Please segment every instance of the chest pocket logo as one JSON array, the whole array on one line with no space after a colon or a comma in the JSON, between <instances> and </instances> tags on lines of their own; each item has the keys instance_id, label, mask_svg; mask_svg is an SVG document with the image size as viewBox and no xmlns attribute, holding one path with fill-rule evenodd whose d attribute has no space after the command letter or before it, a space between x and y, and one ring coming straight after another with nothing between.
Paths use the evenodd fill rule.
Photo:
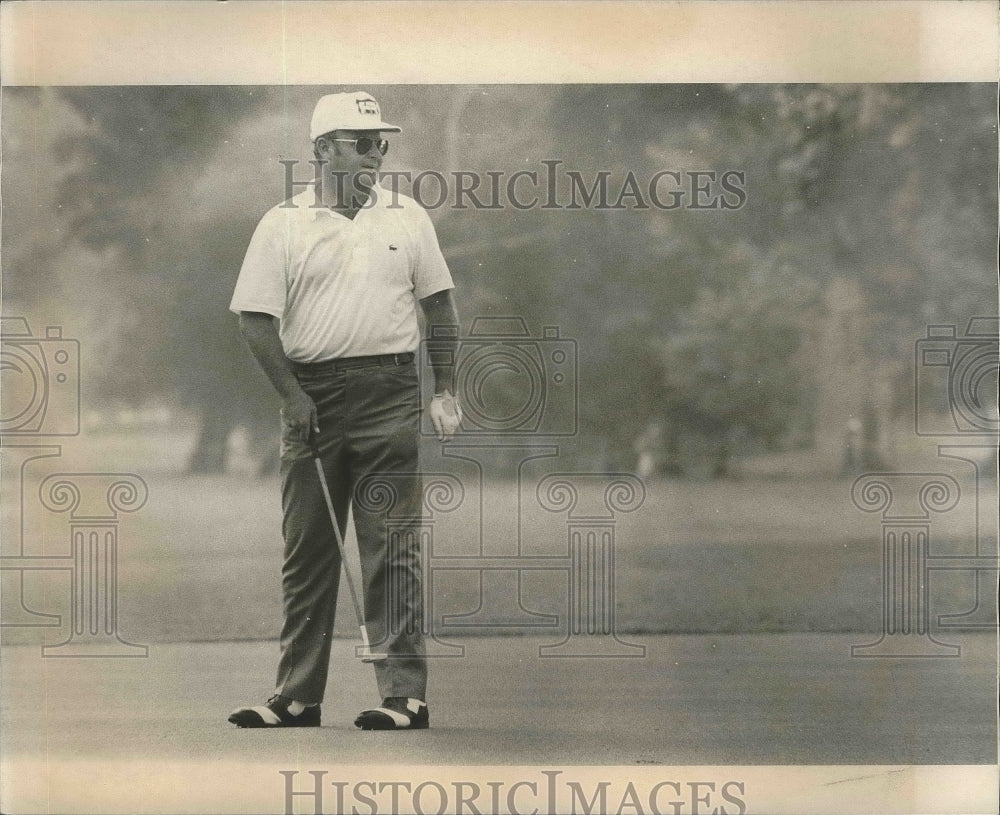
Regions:
<instances>
[{"instance_id":1,"label":"chest pocket logo","mask_svg":"<svg viewBox=\"0 0 1000 815\"><path fill-rule=\"evenodd\" d=\"M378 264L387 282L396 286L401 285L410 289L410 255L407 245L399 235L388 235L383 237L384 241L377 252Z\"/></svg>"}]
</instances>

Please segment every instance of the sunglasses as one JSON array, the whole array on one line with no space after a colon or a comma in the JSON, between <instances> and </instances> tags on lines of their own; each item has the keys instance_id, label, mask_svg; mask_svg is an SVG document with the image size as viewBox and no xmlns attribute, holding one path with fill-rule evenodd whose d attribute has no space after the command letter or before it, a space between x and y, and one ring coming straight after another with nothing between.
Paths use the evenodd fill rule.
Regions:
<instances>
[{"instance_id":1,"label":"sunglasses","mask_svg":"<svg viewBox=\"0 0 1000 815\"><path fill-rule=\"evenodd\" d=\"M355 139L349 139L337 138L331 139L332 141L353 143L359 156L368 154L373 146L377 148L379 152L383 156L387 154L389 146L388 140L383 138L375 139L368 137L363 137Z\"/></svg>"}]
</instances>

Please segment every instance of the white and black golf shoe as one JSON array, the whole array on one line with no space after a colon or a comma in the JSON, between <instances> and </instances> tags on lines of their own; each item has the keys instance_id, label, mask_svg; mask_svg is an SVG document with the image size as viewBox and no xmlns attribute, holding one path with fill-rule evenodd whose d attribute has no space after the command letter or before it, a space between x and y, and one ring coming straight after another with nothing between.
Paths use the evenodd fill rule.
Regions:
<instances>
[{"instance_id":1,"label":"white and black golf shoe","mask_svg":"<svg viewBox=\"0 0 1000 815\"><path fill-rule=\"evenodd\" d=\"M300 713L294 714L289 711L289 707L293 701L280 695L273 695L265 704L251 707L238 708L229 715L228 721L242 728L293 727L319 727L321 720L321 708L318 704L305 707Z\"/></svg>"},{"instance_id":2,"label":"white and black golf shoe","mask_svg":"<svg viewBox=\"0 0 1000 815\"><path fill-rule=\"evenodd\" d=\"M421 700L404 697L388 697L384 699L381 707L362 711L355 720L355 725L362 730L410 730L427 729L429 725L429 713L427 704Z\"/></svg>"}]
</instances>

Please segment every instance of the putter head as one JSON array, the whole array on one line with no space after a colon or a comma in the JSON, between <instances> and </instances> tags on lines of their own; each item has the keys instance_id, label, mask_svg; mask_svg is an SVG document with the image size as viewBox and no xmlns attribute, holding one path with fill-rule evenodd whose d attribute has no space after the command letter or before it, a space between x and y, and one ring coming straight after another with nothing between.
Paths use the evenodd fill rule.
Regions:
<instances>
[{"instance_id":1,"label":"putter head","mask_svg":"<svg viewBox=\"0 0 1000 815\"><path fill-rule=\"evenodd\" d=\"M362 663L372 663L385 660L388 658L388 654L380 654L378 653L374 654L366 650L364 650L359 653Z\"/></svg>"}]
</instances>

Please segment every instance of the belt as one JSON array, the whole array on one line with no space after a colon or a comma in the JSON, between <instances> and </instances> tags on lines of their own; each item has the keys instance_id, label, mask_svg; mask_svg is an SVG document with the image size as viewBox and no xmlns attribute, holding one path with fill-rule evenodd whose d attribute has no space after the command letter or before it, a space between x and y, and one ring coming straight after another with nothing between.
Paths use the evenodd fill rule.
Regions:
<instances>
[{"instance_id":1,"label":"belt","mask_svg":"<svg viewBox=\"0 0 1000 815\"><path fill-rule=\"evenodd\" d=\"M329 373L358 368L384 366L395 366L407 364L413 361L415 355L411 352L402 353L342 358L308 363L292 361L293 368L296 372L320 374Z\"/></svg>"}]
</instances>

